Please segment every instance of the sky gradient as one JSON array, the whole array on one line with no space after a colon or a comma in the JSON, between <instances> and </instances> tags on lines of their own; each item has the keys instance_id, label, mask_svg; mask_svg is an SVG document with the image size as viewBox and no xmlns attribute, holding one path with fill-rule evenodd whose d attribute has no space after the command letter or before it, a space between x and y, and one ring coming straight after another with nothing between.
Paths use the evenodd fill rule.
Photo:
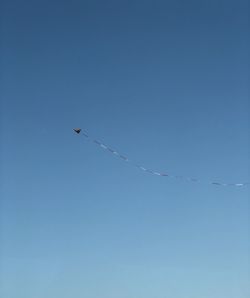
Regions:
<instances>
[{"instance_id":1,"label":"sky gradient","mask_svg":"<svg viewBox=\"0 0 250 298\"><path fill-rule=\"evenodd\" d=\"M59 1L3 0L1 4L1 63L0 224L0 296L6 298L66 298L70 297L105 298L249 298L249 188L218 187L205 183L214 180L229 183L249 182L249 132L248 57L249 47L248 0L238 0L106 1L88 0ZM205 182L198 184L149 175L130 166L73 133L72 127L83 127L93 136L137 162L151 168L173 174L196 177Z\"/></svg>"}]
</instances>

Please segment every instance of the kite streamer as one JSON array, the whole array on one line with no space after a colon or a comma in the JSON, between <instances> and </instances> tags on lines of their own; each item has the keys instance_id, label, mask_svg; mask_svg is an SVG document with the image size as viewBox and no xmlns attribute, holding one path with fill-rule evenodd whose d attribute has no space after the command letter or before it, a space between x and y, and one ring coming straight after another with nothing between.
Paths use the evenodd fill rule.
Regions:
<instances>
[{"instance_id":1,"label":"kite streamer","mask_svg":"<svg viewBox=\"0 0 250 298\"><path fill-rule=\"evenodd\" d=\"M104 150L114 155L124 161L139 169L152 175L158 176L167 177L178 179L181 179L190 182L194 182L198 183L203 181L200 180L195 178L193 178L177 175L172 175L168 173L164 172L160 172L152 170L134 162L125 156L113 149L99 141L90 137L88 133L79 128L74 128L75 133L83 135L84 137ZM234 186L239 187L249 185L250 183L223 183L215 181L211 181L207 183L218 186Z\"/></svg>"}]
</instances>

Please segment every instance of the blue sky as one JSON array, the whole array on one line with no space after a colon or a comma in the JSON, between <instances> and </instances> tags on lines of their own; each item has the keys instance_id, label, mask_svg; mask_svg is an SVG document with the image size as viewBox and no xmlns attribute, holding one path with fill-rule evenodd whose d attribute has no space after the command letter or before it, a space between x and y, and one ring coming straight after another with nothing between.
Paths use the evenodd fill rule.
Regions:
<instances>
[{"instance_id":1,"label":"blue sky","mask_svg":"<svg viewBox=\"0 0 250 298\"><path fill-rule=\"evenodd\" d=\"M22 1L10 0L2 2L1 15L1 118L0 281L0 295L5 298L50 298L54 297L123 298L247 298L249 294L249 228L249 188L217 187L205 183L211 179L229 183L249 182L249 110L248 87L248 5L246 0L176 1L76 1ZM90 134L145 166L178 175L197 177L206 182L199 184L150 175L128 165L72 132L75 125L87 129Z\"/></svg>"}]
</instances>

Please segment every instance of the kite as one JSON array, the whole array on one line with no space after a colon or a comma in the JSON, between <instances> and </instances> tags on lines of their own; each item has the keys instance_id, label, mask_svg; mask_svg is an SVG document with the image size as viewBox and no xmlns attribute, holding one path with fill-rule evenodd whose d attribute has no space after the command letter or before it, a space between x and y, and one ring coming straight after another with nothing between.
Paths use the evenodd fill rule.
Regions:
<instances>
[{"instance_id":1,"label":"kite","mask_svg":"<svg viewBox=\"0 0 250 298\"><path fill-rule=\"evenodd\" d=\"M113 149L99 141L90 137L88 133L84 130L84 131L80 128L74 128L73 131L77 134L81 134L86 138L93 143L97 145L104 150L105 150L116 156L126 162L139 169L152 175L167 177L178 179L180 179L191 182L198 182L196 183L202 182L201 180L194 178L187 177L178 175L174 175L164 172L160 172L149 169L134 162L125 156ZM246 182L247 183L224 183L213 181L209 181L208 184L220 186L235 186L237 187L249 185L250 183Z\"/></svg>"},{"instance_id":2,"label":"kite","mask_svg":"<svg viewBox=\"0 0 250 298\"><path fill-rule=\"evenodd\" d=\"M77 128L73 129L77 134L80 134L81 130L80 128Z\"/></svg>"}]
</instances>

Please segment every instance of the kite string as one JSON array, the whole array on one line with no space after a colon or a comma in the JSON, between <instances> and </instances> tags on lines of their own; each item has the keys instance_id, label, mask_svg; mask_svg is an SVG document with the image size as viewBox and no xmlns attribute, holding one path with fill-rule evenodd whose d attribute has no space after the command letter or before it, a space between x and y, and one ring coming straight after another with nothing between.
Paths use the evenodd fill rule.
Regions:
<instances>
[{"instance_id":1,"label":"kite string","mask_svg":"<svg viewBox=\"0 0 250 298\"><path fill-rule=\"evenodd\" d=\"M117 151L111 148L98 140L91 138L87 132L80 129L77 131L74 129L79 135L80 131L84 137L104 150L105 150L116 156L122 160L141 170L150 174L153 175L172 178L185 180L189 182L194 182L198 183L202 182L202 181L196 178L192 178L179 175L173 175L163 172L161 172L155 171L135 163L125 156L121 154ZM250 183L224 183L212 181L208 182L208 184L210 184L220 186L235 186L239 187L242 186L249 185Z\"/></svg>"}]
</instances>

